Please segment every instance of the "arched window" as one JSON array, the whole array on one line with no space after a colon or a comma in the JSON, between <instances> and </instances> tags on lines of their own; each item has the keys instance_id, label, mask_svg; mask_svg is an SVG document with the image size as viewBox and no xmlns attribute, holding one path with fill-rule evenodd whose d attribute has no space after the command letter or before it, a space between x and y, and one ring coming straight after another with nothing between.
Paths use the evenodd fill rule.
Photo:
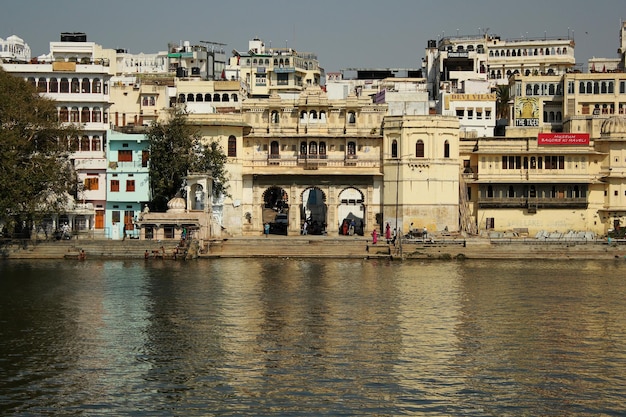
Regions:
<instances>
[{"instance_id":1,"label":"arched window","mask_svg":"<svg viewBox=\"0 0 626 417\"><path fill-rule=\"evenodd\" d=\"M309 155L317 155L317 144L315 141L311 141L309 144Z\"/></svg>"},{"instance_id":2,"label":"arched window","mask_svg":"<svg viewBox=\"0 0 626 417\"><path fill-rule=\"evenodd\" d=\"M279 123L279 115L278 111L274 110L271 113L271 123L275 123L273 124Z\"/></svg>"},{"instance_id":3,"label":"arched window","mask_svg":"<svg viewBox=\"0 0 626 417\"><path fill-rule=\"evenodd\" d=\"M80 119L81 123L87 123L91 122L91 117L90 119L91 113L88 107L83 107L81 111L81 114Z\"/></svg>"},{"instance_id":4,"label":"arched window","mask_svg":"<svg viewBox=\"0 0 626 417\"><path fill-rule=\"evenodd\" d=\"M31 85L36 88L37 87L37 83L35 78L33 77L29 77L27 80L27 82Z\"/></svg>"},{"instance_id":5,"label":"arched window","mask_svg":"<svg viewBox=\"0 0 626 417\"><path fill-rule=\"evenodd\" d=\"M351 142L353 141L347 143L347 152L348 156L355 156L356 154L356 146L355 142Z\"/></svg>"},{"instance_id":6,"label":"arched window","mask_svg":"<svg viewBox=\"0 0 626 417\"><path fill-rule=\"evenodd\" d=\"M312 110L309 115L311 121L312 120L317 120L317 112L314 110Z\"/></svg>"},{"instance_id":7,"label":"arched window","mask_svg":"<svg viewBox=\"0 0 626 417\"><path fill-rule=\"evenodd\" d=\"M609 94L613 94L614 92L614 83L613 81L609 81L608 84L608 92Z\"/></svg>"},{"instance_id":8,"label":"arched window","mask_svg":"<svg viewBox=\"0 0 626 417\"><path fill-rule=\"evenodd\" d=\"M59 113L59 121L62 122L69 122L69 112L68 107L62 106Z\"/></svg>"},{"instance_id":9,"label":"arched window","mask_svg":"<svg viewBox=\"0 0 626 417\"><path fill-rule=\"evenodd\" d=\"M80 122L80 118L79 111L78 107L72 107L70 114L70 122L74 123L78 123Z\"/></svg>"},{"instance_id":10,"label":"arched window","mask_svg":"<svg viewBox=\"0 0 626 417\"><path fill-rule=\"evenodd\" d=\"M508 197L513 198L511 197L515 197L515 194L513 186L509 186L508 193Z\"/></svg>"},{"instance_id":11,"label":"arched window","mask_svg":"<svg viewBox=\"0 0 626 417\"><path fill-rule=\"evenodd\" d=\"M588 81L586 85L586 93L588 94L592 94L593 92L593 86L592 82Z\"/></svg>"},{"instance_id":12,"label":"arched window","mask_svg":"<svg viewBox=\"0 0 626 417\"><path fill-rule=\"evenodd\" d=\"M101 109L98 107L94 107L92 111L92 122L96 123L100 123L102 120L102 116Z\"/></svg>"},{"instance_id":13,"label":"arched window","mask_svg":"<svg viewBox=\"0 0 626 417\"><path fill-rule=\"evenodd\" d=\"M601 82L601 92L602 94L606 94L607 92L607 85L605 81Z\"/></svg>"},{"instance_id":14,"label":"arched window","mask_svg":"<svg viewBox=\"0 0 626 417\"><path fill-rule=\"evenodd\" d=\"M548 90L549 90L548 93L550 95L554 95L555 93L555 86L554 84L550 84Z\"/></svg>"},{"instance_id":15,"label":"arched window","mask_svg":"<svg viewBox=\"0 0 626 417\"><path fill-rule=\"evenodd\" d=\"M348 123L353 124L357 123L356 122L356 117L355 112L351 111L348 114Z\"/></svg>"},{"instance_id":16,"label":"arched window","mask_svg":"<svg viewBox=\"0 0 626 417\"><path fill-rule=\"evenodd\" d=\"M179 94L178 98L178 102L181 103L185 103L186 99L185 101L185 95L181 93L182 94Z\"/></svg>"},{"instance_id":17,"label":"arched window","mask_svg":"<svg viewBox=\"0 0 626 417\"><path fill-rule=\"evenodd\" d=\"M187 96L187 101L190 102L194 102L194 94L192 93L188 93Z\"/></svg>"},{"instance_id":18,"label":"arched window","mask_svg":"<svg viewBox=\"0 0 626 417\"><path fill-rule=\"evenodd\" d=\"M196 96L196 102L203 102L203 94L201 93L197 93Z\"/></svg>"},{"instance_id":19,"label":"arched window","mask_svg":"<svg viewBox=\"0 0 626 417\"><path fill-rule=\"evenodd\" d=\"M94 151L100 151L102 150L101 141L100 137L98 136L93 136L91 143L91 150Z\"/></svg>"},{"instance_id":20,"label":"arched window","mask_svg":"<svg viewBox=\"0 0 626 417\"><path fill-rule=\"evenodd\" d=\"M80 141L80 151L89 151L90 149L90 141L88 136L82 136L81 140Z\"/></svg>"},{"instance_id":21,"label":"arched window","mask_svg":"<svg viewBox=\"0 0 626 417\"><path fill-rule=\"evenodd\" d=\"M56 78L51 78L49 84L49 91L52 93L57 93L59 87L58 82Z\"/></svg>"},{"instance_id":22,"label":"arched window","mask_svg":"<svg viewBox=\"0 0 626 417\"><path fill-rule=\"evenodd\" d=\"M228 148L227 153L228 151L228 157L236 157L237 155L237 145L236 138L234 135L230 135L228 139Z\"/></svg>"},{"instance_id":23,"label":"arched window","mask_svg":"<svg viewBox=\"0 0 626 417\"><path fill-rule=\"evenodd\" d=\"M424 156L424 142L421 140L416 141L415 156L419 158L423 158Z\"/></svg>"},{"instance_id":24,"label":"arched window","mask_svg":"<svg viewBox=\"0 0 626 417\"><path fill-rule=\"evenodd\" d=\"M392 158L397 158L398 156L398 144L397 140L393 140L391 147L391 152Z\"/></svg>"},{"instance_id":25,"label":"arched window","mask_svg":"<svg viewBox=\"0 0 626 417\"><path fill-rule=\"evenodd\" d=\"M214 93L213 97L213 101L216 102L220 102L220 94L218 93Z\"/></svg>"},{"instance_id":26,"label":"arched window","mask_svg":"<svg viewBox=\"0 0 626 417\"><path fill-rule=\"evenodd\" d=\"M526 87L526 94L527 96L531 96L533 94L532 90L532 86L529 84L527 84Z\"/></svg>"},{"instance_id":27,"label":"arched window","mask_svg":"<svg viewBox=\"0 0 626 417\"><path fill-rule=\"evenodd\" d=\"M324 111L320 111L320 121L321 123L325 123L326 121L326 112Z\"/></svg>"},{"instance_id":28,"label":"arched window","mask_svg":"<svg viewBox=\"0 0 626 417\"><path fill-rule=\"evenodd\" d=\"M80 91L80 83L78 79L79 78L73 78L71 82L71 92L74 93L79 93Z\"/></svg>"},{"instance_id":29,"label":"arched window","mask_svg":"<svg viewBox=\"0 0 626 417\"><path fill-rule=\"evenodd\" d=\"M45 93L47 90L47 86L46 79L42 77L41 76L38 80L37 85L37 91L40 93Z\"/></svg>"},{"instance_id":30,"label":"arched window","mask_svg":"<svg viewBox=\"0 0 626 417\"><path fill-rule=\"evenodd\" d=\"M98 94L102 92L102 84L100 79L96 78L93 81L93 93L98 93Z\"/></svg>"},{"instance_id":31,"label":"arched window","mask_svg":"<svg viewBox=\"0 0 626 417\"><path fill-rule=\"evenodd\" d=\"M211 100L212 98L211 93L206 93L204 97L204 101L206 102L210 102L213 100Z\"/></svg>"},{"instance_id":32,"label":"arched window","mask_svg":"<svg viewBox=\"0 0 626 417\"><path fill-rule=\"evenodd\" d=\"M597 81L593 83L593 94L599 94L600 88L599 89L599 84Z\"/></svg>"},{"instance_id":33,"label":"arched window","mask_svg":"<svg viewBox=\"0 0 626 417\"><path fill-rule=\"evenodd\" d=\"M448 140L447 139L444 143L444 158L449 158L450 156L450 144Z\"/></svg>"},{"instance_id":34,"label":"arched window","mask_svg":"<svg viewBox=\"0 0 626 417\"><path fill-rule=\"evenodd\" d=\"M586 93L585 84L585 83L581 81L579 84L579 92L580 94L584 94Z\"/></svg>"},{"instance_id":35,"label":"arched window","mask_svg":"<svg viewBox=\"0 0 626 417\"><path fill-rule=\"evenodd\" d=\"M238 97L236 93L233 93L231 96L231 100L234 102L238 102Z\"/></svg>"},{"instance_id":36,"label":"arched window","mask_svg":"<svg viewBox=\"0 0 626 417\"><path fill-rule=\"evenodd\" d=\"M60 82L60 93L69 93L69 80L66 78L62 78Z\"/></svg>"},{"instance_id":37,"label":"arched window","mask_svg":"<svg viewBox=\"0 0 626 417\"><path fill-rule=\"evenodd\" d=\"M300 116L300 121L303 122L307 121L308 117L307 119L307 112L305 111L301 111Z\"/></svg>"},{"instance_id":38,"label":"arched window","mask_svg":"<svg viewBox=\"0 0 626 417\"><path fill-rule=\"evenodd\" d=\"M275 159L279 158L279 145L278 141L272 141L270 145L270 158L274 158Z\"/></svg>"},{"instance_id":39,"label":"arched window","mask_svg":"<svg viewBox=\"0 0 626 417\"><path fill-rule=\"evenodd\" d=\"M323 141L322 140L319 144L319 152L320 158L325 158L326 156L326 143Z\"/></svg>"},{"instance_id":40,"label":"arched window","mask_svg":"<svg viewBox=\"0 0 626 417\"><path fill-rule=\"evenodd\" d=\"M229 102L229 94L227 93L223 93L222 96L222 102Z\"/></svg>"},{"instance_id":41,"label":"arched window","mask_svg":"<svg viewBox=\"0 0 626 417\"><path fill-rule=\"evenodd\" d=\"M302 141L300 145L300 155L305 156L307 155L307 143L304 141Z\"/></svg>"},{"instance_id":42,"label":"arched window","mask_svg":"<svg viewBox=\"0 0 626 417\"><path fill-rule=\"evenodd\" d=\"M84 93L90 93L91 91L91 86L90 81L88 78L84 78L82 79L81 88L81 92Z\"/></svg>"},{"instance_id":43,"label":"arched window","mask_svg":"<svg viewBox=\"0 0 626 417\"><path fill-rule=\"evenodd\" d=\"M535 95L539 95L540 93L540 88L539 90L540 86L537 84L536 83L533 87L533 94Z\"/></svg>"}]
</instances>

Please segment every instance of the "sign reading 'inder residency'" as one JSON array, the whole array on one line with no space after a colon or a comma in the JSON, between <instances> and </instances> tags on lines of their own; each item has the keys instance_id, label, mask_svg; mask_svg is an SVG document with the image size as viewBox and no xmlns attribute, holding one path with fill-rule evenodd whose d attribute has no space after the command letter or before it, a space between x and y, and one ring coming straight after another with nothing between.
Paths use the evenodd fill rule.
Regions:
<instances>
[{"instance_id":1,"label":"sign reading 'inder residency'","mask_svg":"<svg viewBox=\"0 0 626 417\"><path fill-rule=\"evenodd\" d=\"M588 133L539 133L538 138L538 145L588 145L590 141Z\"/></svg>"}]
</instances>

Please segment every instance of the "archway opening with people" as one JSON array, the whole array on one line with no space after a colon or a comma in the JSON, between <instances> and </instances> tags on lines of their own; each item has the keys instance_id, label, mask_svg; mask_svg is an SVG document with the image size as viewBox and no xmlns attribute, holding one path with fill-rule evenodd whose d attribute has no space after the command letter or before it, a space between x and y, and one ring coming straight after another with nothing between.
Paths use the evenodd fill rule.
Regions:
<instances>
[{"instance_id":1,"label":"archway opening with people","mask_svg":"<svg viewBox=\"0 0 626 417\"><path fill-rule=\"evenodd\" d=\"M358 235L363 236L365 227L365 210L363 193L357 188L350 187L343 190L339 195L340 204L338 208L339 230L339 235Z\"/></svg>"},{"instance_id":2,"label":"archway opening with people","mask_svg":"<svg viewBox=\"0 0 626 417\"><path fill-rule=\"evenodd\" d=\"M326 196L319 188L313 187L303 191L302 195L301 218L301 228L302 234L323 235L327 233L327 213Z\"/></svg>"},{"instance_id":3,"label":"archway opening with people","mask_svg":"<svg viewBox=\"0 0 626 417\"><path fill-rule=\"evenodd\" d=\"M279 187L274 186L267 189L263 194L263 208L262 215L263 225L269 225L269 233L274 234L287 235L289 220L289 206L288 195L286 191Z\"/></svg>"}]
</instances>

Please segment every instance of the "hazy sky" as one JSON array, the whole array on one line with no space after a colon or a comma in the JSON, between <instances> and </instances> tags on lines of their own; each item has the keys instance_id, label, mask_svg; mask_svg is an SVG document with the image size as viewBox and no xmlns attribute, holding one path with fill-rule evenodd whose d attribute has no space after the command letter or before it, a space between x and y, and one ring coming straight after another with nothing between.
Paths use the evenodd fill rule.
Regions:
<instances>
[{"instance_id":1,"label":"hazy sky","mask_svg":"<svg viewBox=\"0 0 626 417\"><path fill-rule=\"evenodd\" d=\"M349 68L418 68L428 40L451 35L477 35L485 30L504 39L527 37L534 38L575 36L577 62L585 64L591 56L615 58L619 42L620 21L626 18L626 0L531 0L519 1L497 0L307 0L203 0L5 0L0 8L0 38L16 34L30 45L33 57L49 52L49 41L58 41L61 32L85 32L88 40L109 48L125 48L131 53L166 51L168 42L186 40L196 45L200 40L227 43L226 49L248 50L248 40L257 37L276 47L290 46L299 51L316 53L322 67L328 72Z\"/></svg>"}]
</instances>

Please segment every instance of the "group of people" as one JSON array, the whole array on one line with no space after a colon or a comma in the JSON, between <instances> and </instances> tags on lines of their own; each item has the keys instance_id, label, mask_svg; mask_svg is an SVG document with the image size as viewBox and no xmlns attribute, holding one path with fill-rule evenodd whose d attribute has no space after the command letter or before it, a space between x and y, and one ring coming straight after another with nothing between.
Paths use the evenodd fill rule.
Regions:
<instances>
[{"instance_id":1,"label":"group of people","mask_svg":"<svg viewBox=\"0 0 626 417\"><path fill-rule=\"evenodd\" d=\"M353 219L350 220L346 219L343 222L341 229L341 234L349 236L353 236L356 232L356 221Z\"/></svg>"},{"instance_id":2,"label":"group of people","mask_svg":"<svg viewBox=\"0 0 626 417\"><path fill-rule=\"evenodd\" d=\"M384 236L387 244L395 244L397 236L396 228L392 229L389 223L387 222L385 227L385 231ZM372 232L372 243L375 244L378 242L378 232L375 228ZM427 227L423 227L422 236L425 241L428 235ZM412 237L414 234L413 223L411 223L409 233Z\"/></svg>"}]
</instances>

